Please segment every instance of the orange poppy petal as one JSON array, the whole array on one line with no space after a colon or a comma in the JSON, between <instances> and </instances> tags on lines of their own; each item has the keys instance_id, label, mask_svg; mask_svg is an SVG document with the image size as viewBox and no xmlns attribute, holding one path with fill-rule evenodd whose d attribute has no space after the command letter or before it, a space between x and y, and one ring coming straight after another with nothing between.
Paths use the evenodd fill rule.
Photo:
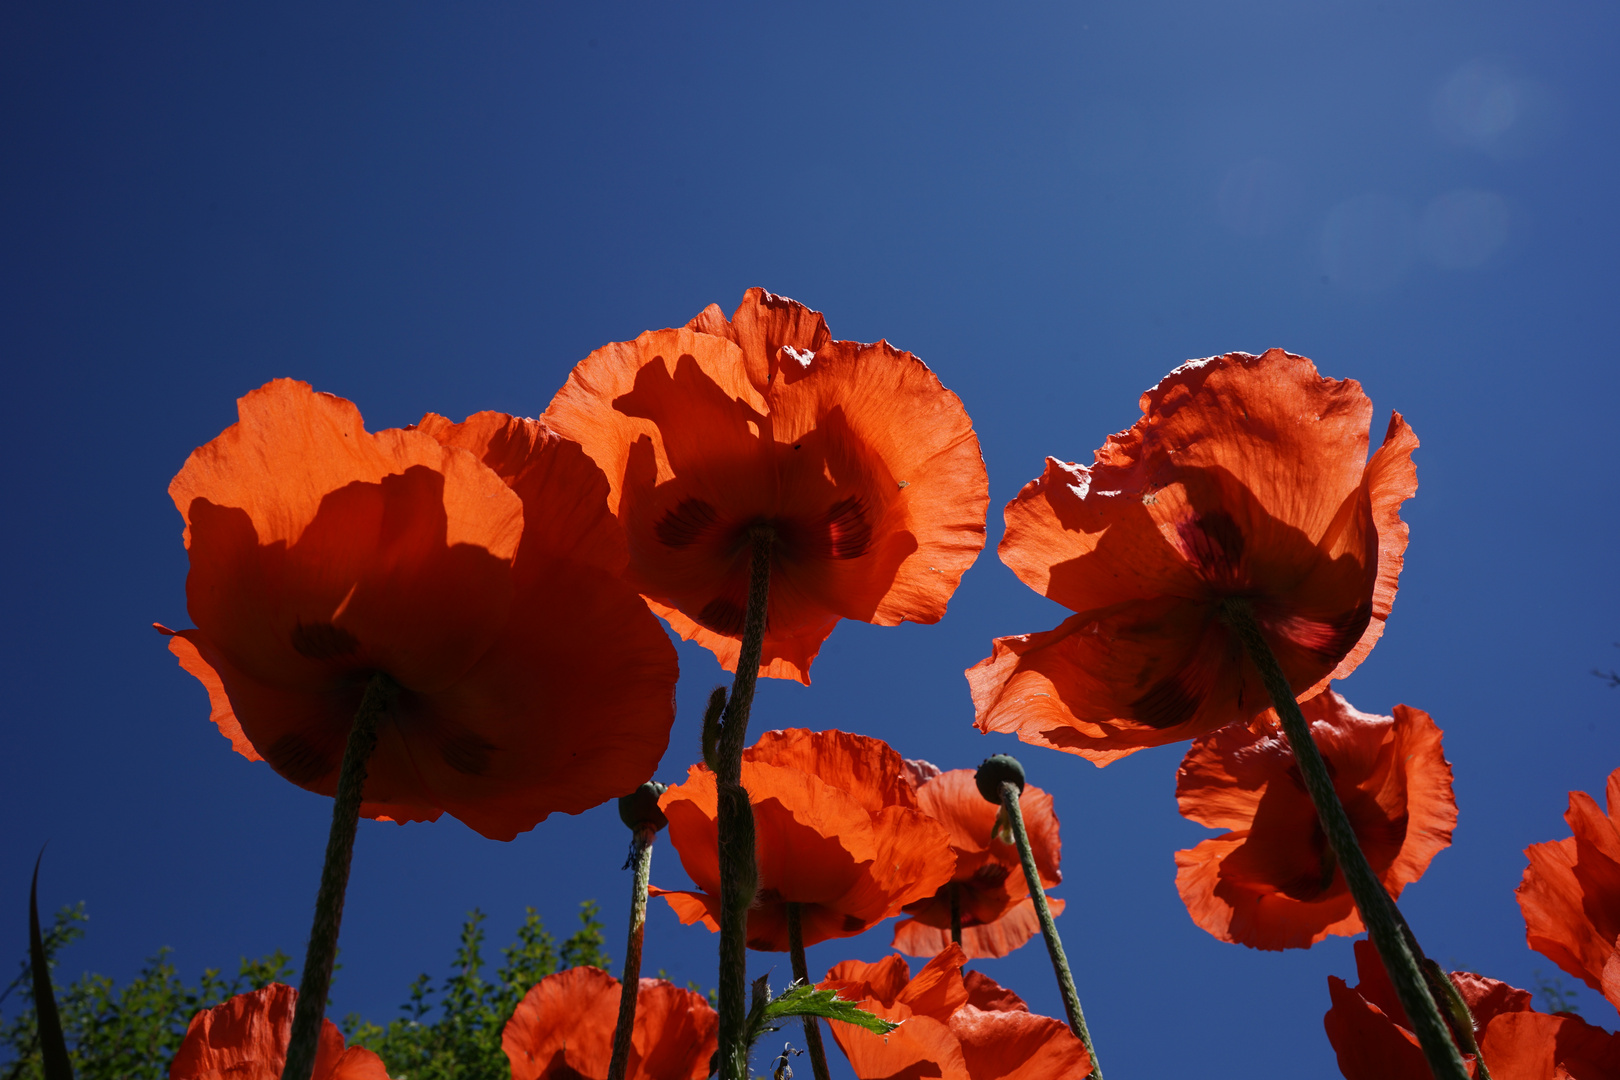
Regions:
<instances>
[{"instance_id":1,"label":"orange poppy petal","mask_svg":"<svg viewBox=\"0 0 1620 1080\"><path fill-rule=\"evenodd\" d=\"M577 1077L605 1076L609 1066L620 995L620 982L598 968L580 965L545 977L528 991L503 1029L501 1043L511 1065L512 1080L573 1080Z\"/></svg>"},{"instance_id":2,"label":"orange poppy petal","mask_svg":"<svg viewBox=\"0 0 1620 1080\"><path fill-rule=\"evenodd\" d=\"M246 510L198 499L189 508L191 538L187 598L191 617L220 651L258 677L310 687L329 682L334 672L365 666L384 669L407 688L431 693L458 679L484 653L505 622L512 598L510 561L479 545L446 543L446 506L455 478L419 465L372 483L355 482L329 493L293 544L267 543L256 534ZM496 485L479 483L492 511L522 530L521 502L467 453L440 448Z\"/></svg>"},{"instance_id":3,"label":"orange poppy petal","mask_svg":"<svg viewBox=\"0 0 1620 1080\"><path fill-rule=\"evenodd\" d=\"M262 989L238 995L220 1005L196 1013L170 1067L171 1080L279 1080L285 1060L298 993L293 987L274 983ZM389 1080L379 1058L359 1046L345 1051L342 1032L329 1020L322 1021L311 1080Z\"/></svg>"},{"instance_id":4,"label":"orange poppy petal","mask_svg":"<svg viewBox=\"0 0 1620 1080\"><path fill-rule=\"evenodd\" d=\"M639 984L635 1022L632 1034L632 1053L626 1080L702 1080L709 1075L709 1061L718 1046L718 1015L701 994L675 986L666 980L643 978Z\"/></svg>"},{"instance_id":5,"label":"orange poppy petal","mask_svg":"<svg viewBox=\"0 0 1620 1080\"><path fill-rule=\"evenodd\" d=\"M994 921L963 926L960 946L967 960L1005 957L1040 933L1041 929L1032 898L1025 897L1008 910L1006 914ZM891 947L908 955L920 957L936 957L952 943L948 924L942 927L925 924L915 918L901 920L896 926ZM1049 908L1054 916L1062 915L1066 903L1060 898L1048 897Z\"/></svg>"},{"instance_id":6,"label":"orange poppy petal","mask_svg":"<svg viewBox=\"0 0 1620 1080\"><path fill-rule=\"evenodd\" d=\"M1596 989L1603 989L1608 965L1617 952L1616 938L1620 936L1620 812L1620 769L1608 778L1608 814L1585 792L1571 792L1566 819L1575 835L1567 839L1531 845L1525 852L1529 862L1516 894L1526 923L1528 943L1564 970Z\"/></svg>"},{"instance_id":7,"label":"orange poppy petal","mask_svg":"<svg viewBox=\"0 0 1620 1080\"><path fill-rule=\"evenodd\" d=\"M958 400L914 357L888 346L826 341L825 324L814 311L762 292L751 292L730 324L708 309L686 329L655 332L599 350L583 360L545 414L546 423L579 442L608 475L611 503L630 536L630 578L677 632L712 649L723 664L734 665L749 581L748 530L764 522L775 530L770 607L761 673L808 680L808 666L838 617L852 617L884 625L937 621L963 572L982 546L987 482L976 438Z\"/></svg>"},{"instance_id":8,"label":"orange poppy petal","mask_svg":"<svg viewBox=\"0 0 1620 1080\"><path fill-rule=\"evenodd\" d=\"M838 614L884 625L937 622L966 569L975 561L984 543L989 484L977 437L962 404L917 357L881 342L871 345L832 341L798 372L786 366L769 395L777 440L806 447L817 437L828 440L828 468L862 479L846 496L861 499L866 516L861 526L870 531L867 554L816 563L823 579L802 585Z\"/></svg>"},{"instance_id":9,"label":"orange poppy petal","mask_svg":"<svg viewBox=\"0 0 1620 1080\"><path fill-rule=\"evenodd\" d=\"M1364 928L1298 775L1292 754L1280 734L1234 725L1194 741L1178 774L1177 801L1189 818L1235 830L1177 853L1177 887L1194 921L1215 937L1261 949L1308 947L1328 935L1355 935ZM1449 764L1444 760L1440 732L1426 712L1401 706L1391 718L1357 712L1340 696L1330 691L1301 706L1368 861L1393 896L1421 876L1436 853L1449 844L1456 819Z\"/></svg>"},{"instance_id":10,"label":"orange poppy petal","mask_svg":"<svg viewBox=\"0 0 1620 1080\"><path fill-rule=\"evenodd\" d=\"M858 1080L894 1080L931 1077L971 1080L958 1039L948 1026L953 1013L968 1002L968 993L960 973L962 954L953 947L928 964L913 980L903 959L895 955L873 965L851 960L835 966L818 987L837 990L841 997L858 1002L864 1010L900 1023L900 1027L883 1037L839 1021L829 1021L830 1030L849 1061Z\"/></svg>"},{"instance_id":11,"label":"orange poppy petal","mask_svg":"<svg viewBox=\"0 0 1620 1080\"><path fill-rule=\"evenodd\" d=\"M1091 1059L1083 1044L1062 1021L1021 1011L986 1011L967 1004L952 1016L949 1027L961 1045L964 1061L973 1080L1048 1080L1053 1077L1085 1077L1091 1070Z\"/></svg>"},{"instance_id":12,"label":"orange poppy petal","mask_svg":"<svg viewBox=\"0 0 1620 1080\"><path fill-rule=\"evenodd\" d=\"M877 962L843 961L831 968L818 987L837 989L842 997L851 1000L874 999L886 1006L893 1006L911 979L910 967L902 956L890 955Z\"/></svg>"},{"instance_id":13,"label":"orange poppy petal","mask_svg":"<svg viewBox=\"0 0 1620 1080\"><path fill-rule=\"evenodd\" d=\"M577 814L634 789L653 774L666 749L674 713L673 688L678 676L678 660L666 634L638 596L617 578L597 567L556 560L535 569L513 606L521 612L466 677L439 694L423 698L420 711L410 715L404 698L389 728L412 767L411 779L440 806L486 837L507 840L556 812Z\"/></svg>"},{"instance_id":14,"label":"orange poppy petal","mask_svg":"<svg viewBox=\"0 0 1620 1080\"><path fill-rule=\"evenodd\" d=\"M994 828L1000 808L983 798L976 787L975 770L961 769L940 773L917 787L917 807L943 825L950 834L952 847L958 852L958 881L968 880L964 856L981 853L1008 867L1021 869L1020 858L1015 847L994 837ZM1035 860L1044 885L1051 888L1061 883L1061 839L1052 796L1034 785L1025 786L1020 803Z\"/></svg>"},{"instance_id":15,"label":"orange poppy petal","mask_svg":"<svg viewBox=\"0 0 1620 1080\"><path fill-rule=\"evenodd\" d=\"M919 797L915 786L910 780L904 759L882 740L836 730L813 732L797 729L767 731L743 754L746 761L794 769L813 775L850 795L870 813L888 806L917 807Z\"/></svg>"},{"instance_id":16,"label":"orange poppy petal","mask_svg":"<svg viewBox=\"0 0 1620 1080\"><path fill-rule=\"evenodd\" d=\"M862 932L948 880L955 862L942 826L908 806L883 805L887 799L914 800L901 758L880 741L838 732L811 733L802 729L770 733L744 755L742 779L754 810L760 894L749 916L747 944L752 948L779 951L788 948L786 903L799 903L805 945ZM659 802L669 820L669 835L686 871L703 895L701 906L711 912L719 889L715 781L708 769L694 765L685 783L668 789ZM666 896L685 922L699 919L697 898Z\"/></svg>"},{"instance_id":17,"label":"orange poppy petal","mask_svg":"<svg viewBox=\"0 0 1620 1080\"><path fill-rule=\"evenodd\" d=\"M838 621L834 616L822 624L768 636L763 644L759 677L790 679L810 685L809 668ZM684 640L690 640L711 651L724 672L735 672L741 646L740 639L708 629L687 616L678 609L650 597L645 597L648 607L668 623L671 630Z\"/></svg>"},{"instance_id":18,"label":"orange poppy petal","mask_svg":"<svg viewBox=\"0 0 1620 1080\"><path fill-rule=\"evenodd\" d=\"M886 1009L875 1000L858 1001L859 1008L900 1023L900 1027L884 1037L842 1021L827 1021L830 1031L849 1063L857 1080L910 1080L924 1078L943 1080L971 1080L959 1041L945 1022L926 1016L913 1016L903 1007Z\"/></svg>"},{"instance_id":19,"label":"orange poppy petal","mask_svg":"<svg viewBox=\"0 0 1620 1080\"><path fill-rule=\"evenodd\" d=\"M688 324L688 328L730 339L742 349L750 381L762 394L781 364L784 346L795 354L815 353L830 341L831 336L822 314L788 298L773 294L754 286L746 290L741 302L730 320L726 320L719 307L711 304ZM797 359L791 353L787 358L790 362Z\"/></svg>"},{"instance_id":20,"label":"orange poppy petal","mask_svg":"<svg viewBox=\"0 0 1620 1080\"><path fill-rule=\"evenodd\" d=\"M1565 1013L1551 1015L1530 1011L1501 1014L1484 1025L1479 1040L1480 1050L1495 1077L1555 1080L1603 1080L1620 1075L1620 1036L1587 1023L1579 1017Z\"/></svg>"},{"instance_id":21,"label":"orange poppy petal","mask_svg":"<svg viewBox=\"0 0 1620 1080\"><path fill-rule=\"evenodd\" d=\"M1376 585L1373 592L1371 618L1361 638L1317 689L1325 688L1327 681L1346 678L1363 661L1381 636L1393 604L1409 538L1409 526L1399 517L1401 505L1415 494L1417 487L1416 469L1411 456L1420 444L1415 434L1399 412L1394 412L1383 443L1368 462L1364 475L1363 488L1367 493L1378 542Z\"/></svg>"},{"instance_id":22,"label":"orange poppy petal","mask_svg":"<svg viewBox=\"0 0 1620 1080\"><path fill-rule=\"evenodd\" d=\"M1398 416L1379 454L1366 460L1371 404L1355 382L1320 378L1310 361L1273 349L1262 356L1231 354L1183 365L1142 397L1143 420L1104 444L1090 468L1049 459L1044 473L1008 505L1000 556L1028 585L1080 613L1053 632L997 639L992 656L968 671L980 729L1018 733L1025 741L1080 754L1100 765L1141 748L1195 736L1235 721L1249 722L1269 705L1263 685L1238 642L1218 616L1225 599L1247 599L1292 686L1303 699L1318 694L1334 671L1347 672L1371 649L1391 604L1407 535L1398 508L1416 487L1410 457L1417 440Z\"/></svg>"},{"instance_id":23,"label":"orange poppy petal","mask_svg":"<svg viewBox=\"0 0 1620 1080\"><path fill-rule=\"evenodd\" d=\"M712 933L719 933L719 923L720 907L718 897L705 892L669 890L654 886L649 886L649 895L663 897L683 925L691 925L700 921Z\"/></svg>"},{"instance_id":24,"label":"orange poppy petal","mask_svg":"<svg viewBox=\"0 0 1620 1080\"><path fill-rule=\"evenodd\" d=\"M1329 976L1328 980L1332 1005L1324 1018L1324 1025L1342 1074L1348 1080L1430 1080L1432 1074L1414 1035L1394 1022L1377 1006L1368 1001L1337 977Z\"/></svg>"},{"instance_id":25,"label":"orange poppy petal","mask_svg":"<svg viewBox=\"0 0 1620 1080\"><path fill-rule=\"evenodd\" d=\"M445 445L467 450L503 479L522 500L525 524L517 563L537 558L562 558L599 567L616 575L624 571L629 556L622 528L607 508L608 488L606 477L578 444L550 431L538 421L488 411L474 414L458 425L439 415L428 413L416 427Z\"/></svg>"},{"instance_id":26,"label":"orange poppy petal","mask_svg":"<svg viewBox=\"0 0 1620 1080\"><path fill-rule=\"evenodd\" d=\"M175 631L155 623L154 628L169 638L168 648L177 659L181 668L201 682L208 694L211 712L210 719L229 741L236 752L254 763L263 760L243 731L216 668L223 661L207 642L196 630Z\"/></svg>"},{"instance_id":27,"label":"orange poppy petal","mask_svg":"<svg viewBox=\"0 0 1620 1080\"><path fill-rule=\"evenodd\" d=\"M1248 665L1231 663L1225 633L1211 633L1213 617L1172 599L1130 603L1106 611L1072 616L1052 631L995 639L992 656L966 671L980 731L1010 733L1031 744L1074 753L1100 765L1145 748L1184 740L1237 719L1251 719L1266 707L1258 677L1247 677Z\"/></svg>"},{"instance_id":28,"label":"orange poppy petal","mask_svg":"<svg viewBox=\"0 0 1620 1080\"><path fill-rule=\"evenodd\" d=\"M351 687L347 694L302 690L260 680L241 670L210 645L198 630L181 631L170 637L170 647L186 669L208 689L215 723L242 756L267 762L279 775L305 789L328 796L334 795L349 727L360 704L363 687ZM380 727L378 746L370 762L360 815L400 822L437 820L443 811L420 794L407 752L390 725ZM246 751L238 742L238 734L246 742Z\"/></svg>"}]
</instances>

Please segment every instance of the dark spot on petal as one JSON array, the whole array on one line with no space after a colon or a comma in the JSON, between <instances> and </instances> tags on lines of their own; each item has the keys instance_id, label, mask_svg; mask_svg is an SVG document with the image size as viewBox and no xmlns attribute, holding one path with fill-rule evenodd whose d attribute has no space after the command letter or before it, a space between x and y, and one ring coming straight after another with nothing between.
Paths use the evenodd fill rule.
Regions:
<instances>
[{"instance_id":1,"label":"dark spot on petal","mask_svg":"<svg viewBox=\"0 0 1620 1080\"><path fill-rule=\"evenodd\" d=\"M727 598L721 597L709 602L698 615L696 621L705 627L718 633L729 636L739 636L745 628L746 614L744 607Z\"/></svg>"},{"instance_id":2,"label":"dark spot on petal","mask_svg":"<svg viewBox=\"0 0 1620 1080\"><path fill-rule=\"evenodd\" d=\"M329 622L319 622L305 623L299 620L291 635L291 644L299 654L314 660L328 660L351 655L359 649L359 642L350 632Z\"/></svg>"},{"instance_id":3,"label":"dark spot on petal","mask_svg":"<svg viewBox=\"0 0 1620 1080\"><path fill-rule=\"evenodd\" d=\"M860 498L850 497L833 504L825 515L821 526L826 532L826 557L842 560L857 558L865 554L871 548L873 529Z\"/></svg>"},{"instance_id":4,"label":"dark spot on petal","mask_svg":"<svg viewBox=\"0 0 1620 1080\"><path fill-rule=\"evenodd\" d=\"M1160 680L1145 694L1131 704L1132 715L1135 719L1156 729L1170 728L1190 720L1199 707L1200 700L1186 689L1177 677L1171 676Z\"/></svg>"},{"instance_id":5,"label":"dark spot on petal","mask_svg":"<svg viewBox=\"0 0 1620 1080\"><path fill-rule=\"evenodd\" d=\"M340 760L325 753L301 734L291 733L280 738L262 752L264 757L278 773L300 786L309 786L338 767Z\"/></svg>"},{"instance_id":6,"label":"dark spot on petal","mask_svg":"<svg viewBox=\"0 0 1620 1080\"><path fill-rule=\"evenodd\" d=\"M446 764L459 773L470 776L482 776L487 772L491 756L498 748L472 732L463 730L454 733L440 740L439 751Z\"/></svg>"},{"instance_id":7,"label":"dark spot on petal","mask_svg":"<svg viewBox=\"0 0 1620 1080\"><path fill-rule=\"evenodd\" d=\"M1230 583L1236 580L1246 544L1242 531L1232 517L1224 511L1217 510L1197 514L1176 523L1178 546L1183 556L1204 579L1213 583Z\"/></svg>"},{"instance_id":8,"label":"dark spot on petal","mask_svg":"<svg viewBox=\"0 0 1620 1080\"><path fill-rule=\"evenodd\" d=\"M1308 902L1314 900L1326 892L1334 884L1338 868L1336 858L1326 839L1324 831L1319 822L1314 824L1309 846L1314 858L1301 864L1295 876L1277 884L1278 892L1297 901Z\"/></svg>"},{"instance_id":9,"label":"dark spot on petal","mask_svg":"<svg viewBox=\"0 0 1620 1080\"><path fill-rule=\"evenodd\" d=\"M1009 876L1010 868L1002 863L992 861L986 863L975 872L971 879L971 885L976 888L992 889L1001 886Z\"/></svg>"},{"instance_id":10,"label":"dark spot on petal","mask_svg":"<svg viewBox=\"0 0 1620 1080\"><path fill-rule=\"evenodd\" d=\"M666 514L656 525L654 531L658 541L671 548L683 548L698 542L705 534L713 529L718 520L717 512L711 504L699 499L687 499Z\"/></svg>"}]
</instances>

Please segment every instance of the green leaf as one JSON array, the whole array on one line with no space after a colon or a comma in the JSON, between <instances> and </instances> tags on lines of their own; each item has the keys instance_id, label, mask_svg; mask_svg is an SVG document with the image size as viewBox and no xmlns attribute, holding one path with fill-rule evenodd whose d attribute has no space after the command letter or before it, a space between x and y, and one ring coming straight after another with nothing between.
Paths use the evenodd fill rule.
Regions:
<instances>
[{"instance_id":1,"label":"green leaf","mask_svg":"<svg viewBox=\"0 0 1620 1080\"><path fill-rule=\"evenodd\" d=\"M763 1020L767 1022L790 1016L814 1016L853 1024L877 1034L886 1035L901 1025L861 1009L855 1002L840 998L835 990L823 990L801 983L794 985L765 1006Z\"/></svg>"},{"instance_id":2,"label":"green leaf","mask_svg":"<svg viewBox=\"0 0 1620 1080\"><path fill-rule=\"evenodd\" d=\"M37 903L37 882L42 849L34 871L30 893L29 930L30 957L39 1040L46 1080L73 1080L73 1073L57 1008L44 946L40 931Z\"/></svg>"}]
</instances>

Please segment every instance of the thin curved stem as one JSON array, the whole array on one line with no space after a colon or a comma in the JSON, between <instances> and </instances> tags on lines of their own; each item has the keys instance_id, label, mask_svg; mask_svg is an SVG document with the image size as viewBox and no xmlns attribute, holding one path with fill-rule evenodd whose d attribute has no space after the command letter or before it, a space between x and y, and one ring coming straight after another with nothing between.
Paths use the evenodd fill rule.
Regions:
<instances>
[{"instance_id":1,"label":"thin curved stem","mask_svg":"<svg viewBox=\"0 0 1620 1080\"><path fill-rule=\"evenodd\" d=\"M342 761L333 808L333 816L316 901L314 918L304 963L282 1080L310 1080L330 986L368 763L377 741L379 719L396 698L399 687L388 675L378 672L371 677L351 727Z\"/></svg>"},{"instance_id":2,"label":"thin curved stem","mask_svg":"<svg viewBox=\"0 0 1620 1080\"><path fill-rule=\"evenodd\" d=\"M1426 983L1421 967L1403 932L1404 919L1365 857L1287 678L1265 638L1248 600L1232 599L1223 603L1222 614L1262 676L1327 838L1372 941L1376 947L1431 1070L1437 1080L1466 1080L1468 1074L1461 1055Z\"/></svg>"},{"instance_id":3,"label":"thin curved stem","mask_svg":"<svg viewBox=\"0 0 1620 1080\"><path fill-rule=\"evenodd\" d=\"M750 571L748 603L735 676L715 746L718 813L717 822L720 873L719 1080L748 1080L746 945L747 914L758 889L753 812L739 776L766 628L774 530L761 524L750 529Z\"/></svg>"},{"instance_id":4,"label":"thin curved stem","mask_svg":"<svg viewBox=\"0 0 1620 1080\"><path fill-rule=\"evenodd\" d=\"M651 854L656 832L652 827L643 826L634 830L631 857L633 882L629 929L621 987L621 998L607 1080L624 1080L632 1041L637 1004L649 887Z\"/></svg>"},{"instance_id":5,"label":"thin curved stem","mask_svg":"<svg viewBox=\"0 0 1620 1080\"><path fill-rule=\"evenodd\" d=\"M792 969L795 981L806 985L810 984L802 936L801 905L796 902L789 902L786 906ZM810 1056L815 1080L830 1080L818 1017L806 1014L802 1016L807 1048Z\"/></svg>"},{"instance_id":6,"label":"thin curved stem","mask_svg":"<svg viewBox=\"0 0 1620 1080\"><path fill-rule=\"evenodd\" d=\"M1001 800L1006 820L1013 832L1020 856L1020 860L1062 995L1070 1028L1083 1044L1091 1060L1090 1080L1103 1080L1103 1074L1091 1036L1083 1014L1069 965L1049 907L1027 832L1021 808L1021 793L1018 784L1004 780L1001 785Z\"/></svg>"},{"instance_id":7,"label":"thin curved stem","mask_svg":"<svg viewBox=\"0 0 1620 1080\"><path fill-rule=\"evenodd\" d=\"M962 939L962 929L960 887L958 883L952 882L946 886L948 891L952 942L960 946Z\"/></svg>"}]
</instances>

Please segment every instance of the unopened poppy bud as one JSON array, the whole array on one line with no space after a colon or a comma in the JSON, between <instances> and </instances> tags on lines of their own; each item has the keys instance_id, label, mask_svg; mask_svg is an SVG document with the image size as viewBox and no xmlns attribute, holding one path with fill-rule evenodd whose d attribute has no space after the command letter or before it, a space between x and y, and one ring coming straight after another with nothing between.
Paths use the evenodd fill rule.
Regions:
<instances>
[{"instance_id":1,"label":"unopened poppy bud","mask_svg":"<svg viewBox=\"0 0 1620 1080\"><path fill-rule=\"evenodd\" d=\"M1001 801L1001 785L1005 782L1011 782L1022 792L1025 786L1025 773L1020 763L1010 755L998 754L986 759L978 768L975 778L978 790L987 801L999 805Z\"/></svg>"},{"instance_id":2,"label":"unopened poppy bud","mask_svg":"<svg viewBox=\"0 0 1620 1080\"><path fill-rule=\"evenodd\" d=\"M668 786L654 781L645 782L634 792L618 799L619 816L626 826L634 831L644 828L650 828L655 832L667 827L668 820L659 806L659 800Z\"/></svg>"}]
</instances>

